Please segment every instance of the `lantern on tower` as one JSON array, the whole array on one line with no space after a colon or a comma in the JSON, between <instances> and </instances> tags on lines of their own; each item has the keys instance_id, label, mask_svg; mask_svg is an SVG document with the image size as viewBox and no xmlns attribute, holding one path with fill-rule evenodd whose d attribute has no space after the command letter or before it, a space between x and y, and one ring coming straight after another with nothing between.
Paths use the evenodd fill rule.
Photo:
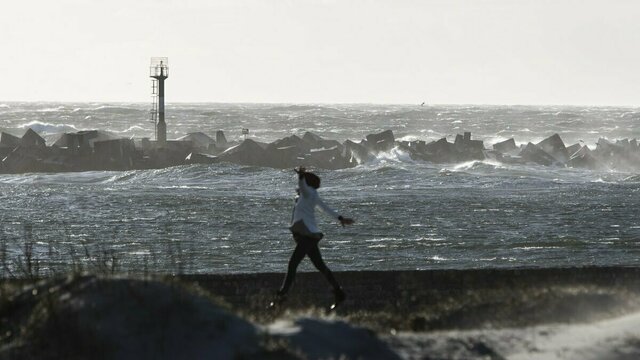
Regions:
<instances>
[{"instance_id":1,"label":"lantern on tower","mask_svg":"<svg viewBox=\"0 0 640 360\"><path fill-rule=\"evenodd\" d=\"M164 82L168 77L168 57L151 57L150 76L152 79L152 98L151 121L155 124L156 141L159 146L164 146L166 143L166 127L164 107Z\"/></svg>"}]
</instances>

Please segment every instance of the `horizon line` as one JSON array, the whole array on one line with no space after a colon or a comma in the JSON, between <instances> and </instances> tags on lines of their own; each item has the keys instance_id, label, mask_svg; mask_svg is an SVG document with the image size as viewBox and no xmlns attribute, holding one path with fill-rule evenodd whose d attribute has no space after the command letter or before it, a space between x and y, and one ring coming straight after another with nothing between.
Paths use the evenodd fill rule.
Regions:
<instances>
[{"instance_id":1,"label":"horizon line","mask_svg":"<svg viewBox=\"0 0 640 360\"><path fill-rule=\"evenodd\" d=\"M598 107L602 108L607 107L617 107L640 108L640 104L635 105L627 104L590 104L568 103L532 103L528 104L522 103L472 103L468 102L454 103L429 103L425 102L423 106L421 102L410 103L378 102L313 102L309 101L301 102L271 101L253 102L249 101L179 101L166 102L167 107L173 104L233 104L272 105L357 105L380 106L408 106L427 107L450 106L479 106L530 107ZM146 104L151 102L141 101L100 100L102 101L88 100L0 100L0 104L19 103L78 103L89 104L91 103L104 104L116 103L121 104Z\"/></svg>"}]
</instances>

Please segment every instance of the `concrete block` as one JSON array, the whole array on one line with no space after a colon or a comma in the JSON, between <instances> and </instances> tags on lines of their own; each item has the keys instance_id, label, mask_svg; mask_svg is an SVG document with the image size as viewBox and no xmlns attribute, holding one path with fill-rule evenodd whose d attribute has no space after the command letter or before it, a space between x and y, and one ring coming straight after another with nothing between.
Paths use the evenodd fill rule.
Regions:
<instances>
[{"instance_id":1,"label":"concrete block","mask_svg":"<svg viewBox=\"0 0 640 360\"><path fill-rule=\"evenodd\" d=\"M493 145L493 149L501 153L505 154L517 150L517 147L514 139L512 138L507 140L497 143Z\"/></svg>"},{"instance_id":2,"label":"concrete block","mask_svg":"<svg viewBox=\"0 0 640 360\"><path fill-rule=\"evenodd\" d=\"M548 154L552 156L558 161L562 163L566 163L569 159L569 155L564 143L559 135L557 133L553 135L536 144L538 147Z\"/></svg>"},{"instance_id":3,"label":"concrete block","mask_svg":"<svg viewBox=\"0 0 640 360\"><path fill-rule=\"evenodd\" d=\"M29 128L22 137L20 141L20 145L24 147L44 147L46 146L46 142L44 138L43 138L33 130Z\"/></svg>"},{"instance_id":4,"label":"concrete block","mask_svg":"<svg viewBox=\"0 0 640 360\"><path fill-rule=\"evenodd\" d=\"M1 132L0 135L0 147L10 148L12 149L20 145L20 138L5 132Z\"/></svg>"}]
</instances>

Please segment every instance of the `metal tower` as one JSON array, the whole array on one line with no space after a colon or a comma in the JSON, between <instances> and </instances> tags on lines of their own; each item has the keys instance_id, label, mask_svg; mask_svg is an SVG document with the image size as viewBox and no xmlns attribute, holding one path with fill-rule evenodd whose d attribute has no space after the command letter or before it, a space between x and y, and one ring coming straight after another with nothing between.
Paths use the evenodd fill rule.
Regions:
<instances>
[{"instance_id":1,"label":"metal tower","mask_svg":"<svg viewBox=\"0 0 640 360\"><path fill-rule=\"evenodd\" d=\"M164 80L168 78L168 57L151 57L150 76L152 79L152 98L151 121L155 123L156 138L157 144L163 147L166 143L166 126L164 110Z\"/></svg>"}]
</instances>

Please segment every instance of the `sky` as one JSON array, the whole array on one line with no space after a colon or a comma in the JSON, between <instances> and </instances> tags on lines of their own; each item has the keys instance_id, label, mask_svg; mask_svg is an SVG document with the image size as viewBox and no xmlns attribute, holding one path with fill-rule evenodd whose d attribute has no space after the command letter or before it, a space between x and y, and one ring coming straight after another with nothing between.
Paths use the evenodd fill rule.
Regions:
<instances>
[{"instance_id":1,"label":"sky","mask_svg":"<svg viewBox=\"0 0 640 360\"><path fill-rule=\"evenodd\" d=\"M151 100L150 57L169 57L170 73L166 83L166 102L386 103L471 104L535 104L640 106L640 0L422 0L350 0L108 0L4 0L0 14L0 101L63 101L142 102Z\"/></svg>"}]
</instances>

